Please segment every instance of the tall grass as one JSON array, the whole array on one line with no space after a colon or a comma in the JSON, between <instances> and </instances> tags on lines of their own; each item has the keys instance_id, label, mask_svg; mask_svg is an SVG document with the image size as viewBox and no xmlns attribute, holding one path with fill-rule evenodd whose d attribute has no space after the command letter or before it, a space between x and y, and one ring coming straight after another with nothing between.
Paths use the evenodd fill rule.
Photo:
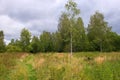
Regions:
<instances>
[{"instance_id":1,"label":"tall grass","mask_svg":"<svg viewBox=\"0 0 120 80\"><path fill-rule=\"evenodd\" d=\"M90 52L82 52L80 53L74 53L72 57L68 54L60 53L53 53L41 54L43 53L37 54L33 54L35 55L24 53L10 53L0 54L0 80L120 80L120 53L108 53Z\"/></svg>"}]
</instances>

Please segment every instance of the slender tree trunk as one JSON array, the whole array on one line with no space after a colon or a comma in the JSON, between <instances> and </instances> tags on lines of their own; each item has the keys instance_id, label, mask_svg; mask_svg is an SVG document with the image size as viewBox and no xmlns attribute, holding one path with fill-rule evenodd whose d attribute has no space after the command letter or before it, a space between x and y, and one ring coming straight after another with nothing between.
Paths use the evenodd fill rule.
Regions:
<instances>
[{"instance_id":1,"label":"slender tree trunk","mask_svg":"<svg viewBox=\"0 0 120 80\"><path fill-rule=\"evenodd\" d=\"M102 41L100 44L100 52L102 52Z\"/></svg>"},{"instance_id":2,"label":"slender tree trunk","mask_svg":"<svg viewBox=\"0 0 120 80\"><path fill-rule=\"evenodd\" d=\"M72 55L72 31L71 33L71 57Z\"/></svg>"}]
</instances>

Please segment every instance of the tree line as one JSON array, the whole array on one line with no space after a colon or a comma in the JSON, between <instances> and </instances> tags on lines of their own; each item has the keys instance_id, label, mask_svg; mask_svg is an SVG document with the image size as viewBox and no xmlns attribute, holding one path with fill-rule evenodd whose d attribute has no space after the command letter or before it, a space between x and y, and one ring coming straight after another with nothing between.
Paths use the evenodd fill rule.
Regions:
<instances>
[{"instance_id":1,"label":"tree line","mask_svg":"<svg viewBox=\"0 0 120 80\"><path fill-rule=\"evenodd\" d=\"M73 52L90 51L99 51L103 52L114 51L120 51L120 35L119 35L115 32L112 31L112 27L108 26L108 21L107 23L104 19L104 15L102 13L98 12L96 12L92 15L91 15L89 24L88 24L87 28L85 28L84 23L81 17L80 16L80 11L77 7L77 3L76 3L71 0L69 0L65 6L65 11L63 12L62 13L59 19L58 28L58 30L57 31L52 33L47 31L43 31L43 32L41 35L37 36L32 36L30 31L27 29L22 29L20 36L20 38L15 40L16 39L11 39L11 42L7 45L5 45L4 38L4 32L2 31L0 31L0 52L29 52L33 53L42 52L69 52L72 50Z\"/></svg>"}]
</instances>

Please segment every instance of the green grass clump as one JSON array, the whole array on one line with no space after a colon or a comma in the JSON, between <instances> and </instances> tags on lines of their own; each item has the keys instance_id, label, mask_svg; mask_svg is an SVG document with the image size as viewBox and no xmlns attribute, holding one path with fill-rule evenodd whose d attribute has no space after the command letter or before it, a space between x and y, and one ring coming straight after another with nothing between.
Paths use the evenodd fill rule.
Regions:
<instances>
[{"instance_id":1,"label":"green grass clump","mask_svg":"<svg viewBox=\"0 0 120 80\"><path fill-rule=\"evenodd\" d=\"M104 63L100 65L96 65L92 66L88 65L84 68L84 75L86 75L87 79L88 80L97 80L95 79L100 80L119 80L120 78L120 66L119 68L120 64L119 65L120 61L115 62L111 62L107 61L105 62Z\"/></svg>"}]
</instances>

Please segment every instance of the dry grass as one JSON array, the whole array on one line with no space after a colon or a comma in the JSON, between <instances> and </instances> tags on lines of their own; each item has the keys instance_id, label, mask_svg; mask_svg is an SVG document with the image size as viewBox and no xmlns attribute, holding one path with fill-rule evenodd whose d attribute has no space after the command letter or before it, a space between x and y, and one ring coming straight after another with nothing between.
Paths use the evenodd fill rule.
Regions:
<instances>
[{"instance_id":1,"label":"dry grass","mask_svg":"<svg viewBox=\"0 0 120 80\"><path fill-rule=\"evenodd\" d=\"M34 62L33 67L36 69L40 67L41 65L42 67L42 65L45 61L45 59L43 58L39 58L41 59L35 59Z\"/></svg>"},{"instance_id":2,"label":"dry grass","mask_svg":"<svg viewBox=\"0 0 120 80\"><path fill-rule=\"evenodd\" d=\"M94 59L97 64L102 64L105 60L106 62L106 56L99 56Z\"/></svg>"}]
</instances>

